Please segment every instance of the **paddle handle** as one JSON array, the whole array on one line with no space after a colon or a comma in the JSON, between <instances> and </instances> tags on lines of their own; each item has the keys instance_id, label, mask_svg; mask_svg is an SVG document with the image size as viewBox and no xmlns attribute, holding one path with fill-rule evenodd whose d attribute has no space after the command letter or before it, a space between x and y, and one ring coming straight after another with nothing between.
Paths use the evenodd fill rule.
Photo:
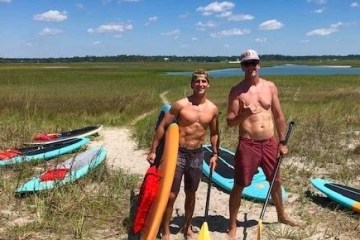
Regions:
<instances>
[{"instance_id":1,"label":"paddle handle","mask_svg":"<svg viewBox=\"0 0 360 240\"><path fill-rule=\"evenodd\" d=\"M209 180L208 184L207 195L206 199L205 214L205 222L207 222L208 215L209 205L210 196L211 188L212 177L213 171L212 166L210 166L210 172L208 182Z\"/></svg>"},{"instance_id":2,"label":"paddle handle","mask_svg":"<svg viewBox=\"0 0 360 240\"><path fill-rule=\"evenodd\" d=\"M266 207L268 203L271 192L272 189L275 181L276 176L280 168L282 156L282 153L278 158L278 160L275 171L273 175L273 178L270 185L269 189L267 193L266 199L264 204L260 215L260 219L263 219L263 217L265 213ZM289 139L294 125L295 125L294 121L291 121L289 124L284 142L284 146L285 145L287 144Z\"/></svg>"}]
</instances>

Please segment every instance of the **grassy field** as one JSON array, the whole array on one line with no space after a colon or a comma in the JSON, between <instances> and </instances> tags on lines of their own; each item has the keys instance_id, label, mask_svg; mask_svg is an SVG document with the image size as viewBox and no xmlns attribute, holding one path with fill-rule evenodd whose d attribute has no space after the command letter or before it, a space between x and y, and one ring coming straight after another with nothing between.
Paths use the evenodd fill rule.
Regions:
<instances>
[{"instance_id":1,"label":"grassy field","mask_svg":"<svg viewBox=\"0 0 360 240\"><path fill-rule=\"evenodd\" d=\"M126 126L132 128L133 136L141 149L149 146L157 111L131 126L133 119L147 112L158 109L162 102L159 95L168 90L167 98L171 101L190 94L189 77L165 75L165 71L192 71L196 68L213 69L234 67L225 63L93 63L67 64L0 64L0 149L12 148L30 140L33 134L39 132L51 132L72 129L86 125L101 124L108 126ZM308 237L315 234L310 231L323 221L330 221L326 233L318 239L359 239L359 215L332 202L311 193L308 179L312 177L325 177L360 188L360 103L360 75L336 76L271 76L265 77L278 85L283 109L288 120L295 120L296 126L289 144L290 152L282 167L284 182L287 190L299 196L297 200L300 204L297 214L308 223L307 229ZM67 187L22 199L16 198L13 193L17 185L32 175L33 171L45 167L45 163L32 163L0 169L0 200L2 204L0 211L0 239L46 239L84 239L106 239L107 235L126 233L129 225L128 213L129 205L129 190L137 184L138 178L120 171L112 172L102 167L89 176ZM227 95L231 87L239 81L239 77L212 79L208 97L217 104L222 113L220 119L222 138L221 146L234 149L237 139L236 130L227 128L225 119L226 113ZM266 233L274 238L305 239L299 232L279 233L275 231ZM13 216L20 212L28 212L28 218L22 219L22 224L16 224ZM319 205L317 209L308 207L315 201Z\"/></svg>"}]
</instances>

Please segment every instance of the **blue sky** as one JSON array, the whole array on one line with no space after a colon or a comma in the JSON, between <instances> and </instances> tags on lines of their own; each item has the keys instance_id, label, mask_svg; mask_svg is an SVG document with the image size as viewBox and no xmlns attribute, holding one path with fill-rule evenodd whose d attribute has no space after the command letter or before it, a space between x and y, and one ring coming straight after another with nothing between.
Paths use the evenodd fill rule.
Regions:
<instances>
[{"instance_id":1,"label":"blue sky","mask_svg":"<svg viewBox=\"0 0 360 240\"><path fill-rule=\"evenodd\" d=\"M172 0L0 0L0 57L52 57L95 56L110 56L126 54L133 55L222 56L238 55L245 50L251 48L262 54L303 55L337 55L360 54L360 0L252 0L234 1Z\"/></svg>"}]
</instances>

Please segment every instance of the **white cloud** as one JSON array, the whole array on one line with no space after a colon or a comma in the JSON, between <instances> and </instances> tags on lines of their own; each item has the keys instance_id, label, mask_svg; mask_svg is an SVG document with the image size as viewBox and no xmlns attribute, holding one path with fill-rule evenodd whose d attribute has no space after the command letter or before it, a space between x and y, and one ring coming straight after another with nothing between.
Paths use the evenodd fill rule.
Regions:
<instances>
[{"instance_id":1,"label":"white cloud","mask_svg":"<svg viewBox=\"0 0 360 240\"><path fill-rule=\"evenodd\" d=\"M63 31L58 29L48 28L44 28L39 34L39 35L44 36L55 36L60 34L64 32Z\"/></svg>"},{"instance_id":2,"label":"white cloud","mask_svg":"<svg viewBox=\"0 0 360 240\"><path fill-rule=\"evenodd\" d=\"M331 24L329 28L323 28L315 29L307 33L306 34L306 35L311 36L317 36L315 35L322 36L326 36L339 31L338 29L341 27L347 25L342 22L336 22L338 23Z\"/></svg>"},{"instance_id":3,"label":"white cloud","mask_svg":"<svg viewBox=\"0 0 360 240\"><path fill-rule=\"evenodd\" d=\"M271 19L273 20L269 20L264 22L259 25L259 29L262 30L276 30L282 28L284 25L280 22L275 19Z\"/></svg>"},{"instance_id":4,"label":"white cloud","mask_svg":"<svg viewBox=\"0 0 360 240\"><path fill-rule=\"evenodd\" d=\"M338 29L334 28L323 28L319 29L316 29L311 31L307 33L306 34L306 35L311 36L317 36L315 35L322 36L326 36L338 31Z\"/></svg>"},{"instance_id":5,"label":"white cloud","mask_svg":"<svg viewBox=\"0 0 360 240\"><path fill-rule=\"evenodd\" d=\"M93 28L89 28L87 31L90 33L120 33L124 32L128 30L132 30L133 29L133 25L132 24L124 23L112 23L108 24L105 24L98 27L94 29Z\"/></svg>"},{"instance_id":6,"label":"white cloud","mask_svg":"<svg viewBox=\"0 0 360 240\"><path fill-rule=\"evenodd\" d=\"M33 19L37 21L55 22L60 22L65 20L68 18L67 13L66 11L61 12L57 10L49 10L49 11L39 14L34 15Z\"/></svg>"},{"instance_id":7,"label":"white cloud","mask_svg":"<svg viewBox=\"0 0 360 240\"><path fill-rule=\"evenodd\" d=\"M319 4L317 5L322 5L327 4L327 0L307 0L307 2L312 3Z\"/></svg>"},{"instance_id":8,"label":"white cloud","mask_svg":"<svg viewBox=\"0 0 360 240\"><path fill-rule=\"evenodd\" d=\"M121 2L140 2L142 0L121 0Z\"/></svg>"},{"instance_id":9,"label":"white cloud","mask_svg":"<svg viewBox=\"0 0 360 240\"><path fill-rule=\"evenodd\" d=\"M321 9L314 10L314 12L319 14L323 13L326 9L327 8L319 8Z\"/></svg>"},{"instance_id":10,"label":"white cloud","mask_svg":"<svg viewBox=\"0 0 360 240\"><path fill-rule=\"evenodd\" d=\"M0 0L0 4L1 2L6 3L11 3L12 0Z\"/></svg>"},{"instance_id":11,"label":"white cloud","mask_svg":"<svg viewBox=\"0 0 360 240\"><path fill-rule=\"evenodd\" d=\"M219 17L224 18L226 17L230 17L232 14L232 12L231 11L226 11L221 13L215 16Z\"/></svg>"},{"instance_id":12,"label":"white cloud","mask_svg":"<svg viewBox=\"0 0 360 240\"><path fill-rule=\"evenodd\" d=\"M152 23L156 22L158 19L158 17L156 16L152 16L154 17L149 17L147 23L146 21L145 26L147 26L151 24Z\"/></svg>"},{"instance_id":13,"label":"white cloud","mask_svg":"<svg viewBox=\"0 0 360 240\"><path fill-rule=\"evenodd\" d=\"M256 42L262 43L267 42L267 38L256 38L255 41Z\"/></svg>"},{"instance_id":14,"label":"white cloud","mask_svg":"<svg viewBox=\"0 0 360 240\"><path fill-rule=\"evenodd\" d=\"M254 18L254 16L247 14L241 14L237 15L232 15L228 17L228 20L231 21L246 21L253 20Z\"/></svg>"},{"instance_id":15,"label":"white cloud","mask_svg":"<svg viewBox=\"0 0 360 240\"><path fill-rule=\"evenodd\" d=\"M239 36L246 35L250 33L250 30L246 29L242 29L234 28L233 29L225 30L219 32L213 33L210 34L211 37L215 38L228 37L235 36Z\"/></svg>"},{"instance_id":16,"label":"white cloud","mask_svg":"<svg viewBox=\"0 0 360 240\"><path fill-rule=\"evenodd\" d=\"M200 40L196 37L193 37L192 36L191 41L197 41Z\"/></svg>"},{"instance_id":17,"label":"white cloud","mask_svg":"<svg viewBox=\"0 0 360 240\"><path fill-rule=\"evenodd\" d=\"M100 45L102 43L99 41L95 41L91 44L96 45Z\"/></svg>"},{"instance_id":18,"label":"white cloud","mask_svg":"<svg viewBox=\"0 0 360 240\"><path fill-rule=\"evenodd\" d=\"M216 27L216 24L214 22L210 21L209 21L205 23L201 22L196 23L196 25L195 25L197 29L201 31L205 31L207 29Z\"/></svg>"},{"instance_id":19,"label":"white cloud","mask_svg":"<svg viewBox=\"0 0 360 240\"><path fill-rule=\"evenodd\" d=\"M231 14L231 10L235 7L235 4L231 2L225 2L227 1L221 2L216 2L218 1L211 3L204 7L199 7L195 10L202 13L202 15L206 16L210 16L211 15L216 14L223 17L225 16L229 16Z\"/></svg>"},{"instance_id":20,"label":"white cloud","mask_svg":"<svg viewBox=\"0 0 360 240\"><path fill-rule=\"evenodd\" d=\"M178 39L181 33L180 30L176 29L169 32L164 32L160 34L161 36L170 37L174 39Z\"/></svg>"},{"instance_id":21,"label":"white cloud","mask_svg":"<svg viewBox=\"0 0 360 240\"><path fill-rule=\"evenodd\" d=\"M350 7L355 8L360 6L358 2L352 2L350 6Z\"/></svg>"},{"instance_id":22,"label":"white cloud","mask_svg":"<svg viewBox=\"0 0 360 240\"><path fill-rule=\"evenodd\" d=\"M150 17L148 20L149 22L153 22L157 21L158 17L156 16L152 16L154 17Z\"/></svg>"},{"instance_id":23,"label":"white cloud","mask_svg":"<svg viewBox=\"0 0 360 240\"><path fill-rule=\"evenodd\" d=\"M338 28L345 25L344 24L343 22L336 22L338 23L332 24L329 26L332 28Z\"/></svg>"}]
</instances>

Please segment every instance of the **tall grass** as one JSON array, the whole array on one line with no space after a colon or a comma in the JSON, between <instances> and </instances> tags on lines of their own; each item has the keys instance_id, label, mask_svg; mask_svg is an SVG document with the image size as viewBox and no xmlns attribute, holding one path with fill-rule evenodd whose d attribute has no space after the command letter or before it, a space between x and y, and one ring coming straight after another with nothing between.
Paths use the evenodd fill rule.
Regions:
<instances>
[{"instance_id":1,"label":"tall grass","mask_svg":"<svg viewBox=\"0 0 360 240\"><path fill-rule=\"evenodd\" d=\"M84 63L82 64L68 64L0 65L0 145L1 149L17 146L31 138L34 133L67 130L92 124L102 124L106 126L129 126L136 117L149 112L153 113L132 125L134 139L140 148L149 148L158 110L162 103L159 95L168 90L166 97L170 102L190 94L190 76L169 76L163 73L169 71L194 71L193 63L174 64L170 63L116 63L96 64ZM357 239L359 230L359 215L311 192L308 178L317 177L325 177L360 188L360 155L359 151L360 119L360 76L336 76L262 76L277 83L283 109L288 121L294 120L296 125L289 143L290 152L283 162L282 173L285 187L290 192L298 196L295 214L308 223L303 230L280 229L275 226L267 230L269 238L300 239L316 235L317 226L329 226L325 236L319 236L319 239ZM47 166L35 163L9 167L0 169L0 200L2 204L0 215L0 239L44 239L48 236L55 239L94 239L104 239L102 229L112 229L106 233L120 238L126 235L128 225L129 189L138 184L138 176L127 175L121 171L108 173L103 166L89 176L69 186L22 199L16 198L13 194L16 185ZM234 150L237 142L237 130L226 126L226 115L227 95L231 87L242 79L238 77L211 79L208 96L220 109L221 146ZM208 69L231 67L223 63L215 64L202 63L195 67ZM333 221L325 223L329 218Z\"/></svg>"}]
</instances>

